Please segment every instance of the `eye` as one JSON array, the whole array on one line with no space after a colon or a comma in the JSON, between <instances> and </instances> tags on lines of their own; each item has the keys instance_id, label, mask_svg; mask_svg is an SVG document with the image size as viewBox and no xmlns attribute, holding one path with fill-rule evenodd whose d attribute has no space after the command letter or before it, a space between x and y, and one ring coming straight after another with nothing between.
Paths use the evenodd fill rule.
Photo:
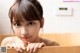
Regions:
<instances>
[{"instance_id":1,"label":"eye","mask_svg":"<svg viewBox=\"0 0 80 53\"><path fill-rule=\"evenodd\" d=\"M13 23L14 26L19 27L22 25L19 23Z\"/></svg>"},{"instance_id":2,"label":"eye","mask_svg":"<svg viewBox=\"0 0 80 53\"><path fill-rule=\"evenodd\" d=\"M36 23L32 22L29 22L28 25L34 25Z\"/></svg>"}]
</instances>

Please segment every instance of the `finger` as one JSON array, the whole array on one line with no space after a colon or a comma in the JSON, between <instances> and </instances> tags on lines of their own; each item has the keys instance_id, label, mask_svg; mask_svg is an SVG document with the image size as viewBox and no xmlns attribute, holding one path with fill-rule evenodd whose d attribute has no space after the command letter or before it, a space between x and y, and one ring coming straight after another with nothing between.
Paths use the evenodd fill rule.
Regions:
<instances>
[{"instance_id":1,"label":"finger","mask_svg":"<svg viewBox=\"0 0 80 53\"><path fill-rule=\"evenodd\" d=\"M16 49L17 51L21 51L21 47L19 43L18 45L16 42Z\"/></svg>"},{"instance_id":2,"label":"finger","mask_svg":"<svg viewBox=\"0 0 80 53\"><path fill-rule=\"evenodd\" d=\"M29 43L31 44L28 44L27 48L28 49L26 50L31 52L33 49L33 43Z\"/></svg>"},{"instance_id":3,"label":"finger","mask_svg":"<svg viewBox=\"0 0 80 53\"><path fill-rule=\"evenodd\" d=\"M25 50L24 44L21 42L17 42L19 41L15 42L20 46L21 49Z\"/></svg>"},{"instance_id":4,"label":"finger","mask_svg":"<svg viewBox=\"0 0 80 53\"><path fill-rule=\"evenodd\" d=\"M33 52L35 45L35 43L32 43L29 48L29 51L32 52Z\"/></svg>"},{"instance_id":5,"label":"finger","mask_svg":"<svg viewBox=\"0 0 80 53\"><path fill-rule=\"evenodd\" d=\"M23 44L19 44L18 42L17 46L18 44L18 48L20 52L24 52L22 51L25 50L25 48Z\"/></svg>"},{"instance_id":6,"label":"finger","mask_svg":"<svg viewBox=\"0 0 80 53\"><path fill-rule=\"evenodd\" d=\"M22 44L20 44L21 49L24 50L25 50L25 46Z\"/></svg>"},{"instance_id":7,"label":"finger","mask_svg":"<svg viewBox=\"0 0 80 53\"><path fill-rule=\"evenodd\" d=\"M27 51L29 51L31 44L28 44L27 49Z\"/></svg>"},{"instance_id":8,"label":"finger","mask_svg":"<svg viewBox=\"0 0 80 53\"><path fill-rule=\"evenodd\" d=\"M6 45L10 48L13 48L13 44L8 44Z\"/></svg>"},{"instance_id":9,"label":"finger","mask_svg":"<svg viewBox=\"0 0 80 53\"><path fill-rule=\"evenodd\" d=\"M31 43L29 41L27 46L26 48L28 52L29 50L29 48Z\"/></svg>"},{"instance_id":10,"label":"finger","mask_svg":"<svg viewBox=\"0 0 80 53\"><path fill-rule=\"evenodd\" d=\"M13 45L16 50L18 50L18 46L19 47L16 43L14 44Z\"/></svg>"},{"instance_id":11,"label":"finger","mask_svg":"<svg viewBox=\"0 0 80 53\"><path fill-rule=\"evenodd\" d=\"M17 46L13 43L12 45L11 43L11 47L14 48Z\"/></svg>"},{"instance_id":12,"label":"finger","mask_svg":"<svg viewBox=\"0 0 80 53\"><path fill-rule=\"evenodd\" d=\"M46 46L45 43L42 42L39 46L38 48L42 48L40 47Z\"/></svg>"},{"instance_id":13,"label":"finger","mask_svg":"<svg viewBox=\"0 0 80 53\"><path fill-rule=\"evenodd\" d=\"M18 47L18 44L12 44L12 48L15 48L17 51L22 52L22 50L19 45Z\"/></svg>"},{"instance_id":14,"label":"finger","mask_svg":"<svg viewBox=\"0 0 80 53\"><path fill-rule=\"evenodd\" d=\"M10 45L12 44L6 44L6 47L9 48L10 48Z\"/></svg>"},{"instance_id":15,"label":"finger","mask_svg":"<svg viewBox=\"0 0 80 53\"><path fill-rule=\"evenodd\" d=\"M33 51L34 53L39 47L40 43L36 43L38 44L35 44Z\"/></svg>"}]
</instances>

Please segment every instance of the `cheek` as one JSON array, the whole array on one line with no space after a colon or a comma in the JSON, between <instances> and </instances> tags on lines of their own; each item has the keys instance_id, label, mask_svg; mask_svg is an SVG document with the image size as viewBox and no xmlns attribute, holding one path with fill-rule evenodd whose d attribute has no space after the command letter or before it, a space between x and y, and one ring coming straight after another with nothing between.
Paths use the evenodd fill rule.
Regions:
<instances>
[{"instance_id":1,"label":"cheek","mask_svg":"<svg viewBox=\"0 0 80 53\"><path fill-rule=\"evenodd\" d=\"M13 30L15 34L15 35L19 36L20 34L20 29L18 29L14 27L13 26Z\"/></svg>"},{"instance_id":2,"label":"cheek","mask_svg":"<svg viewBox=\"0 0 80 53\"><path fill-rule=\"evenodd\" d=\"M35 27L31 29L30 27L29 34L34 36L38 35L40 28L39 27Z\"/></svg>"}]
</instances>

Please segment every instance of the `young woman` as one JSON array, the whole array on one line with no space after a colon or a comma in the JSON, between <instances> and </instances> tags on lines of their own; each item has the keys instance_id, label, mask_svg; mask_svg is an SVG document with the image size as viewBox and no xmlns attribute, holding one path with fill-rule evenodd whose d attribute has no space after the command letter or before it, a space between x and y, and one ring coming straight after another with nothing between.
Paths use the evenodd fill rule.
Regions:
<instances>
[{"instance_id":1,"label":"young woman","mask_svg":"<svg viewBox=\"0 0 80 53\"><path fill-rule=\"evenodd\" d=\"M45 39L43 39L38 36L39 35L39 31L41 27L42 28L44 24L43 11L42 7L38 1L36 0L16 0L14 4L13 3L13 7L12 5L9 11L9 15L11 23L12 28L14 33L16 36L12 37L8 37L3 40L1 45L4 46L6 46L10 48L14 48L18 51L22 52L24 50L31 52L35 52L38 48L40 48L44 46L58 46L59 44L55 42L50 41Z\"/></svg>"}]
</instances>

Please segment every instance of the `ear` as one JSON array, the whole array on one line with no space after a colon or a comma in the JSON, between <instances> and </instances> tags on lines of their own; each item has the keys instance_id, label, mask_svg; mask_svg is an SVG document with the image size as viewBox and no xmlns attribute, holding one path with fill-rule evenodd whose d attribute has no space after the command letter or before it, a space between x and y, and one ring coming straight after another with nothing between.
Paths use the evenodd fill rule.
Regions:
<instances>
[{"instance_id":1,"label":"ear","mask_svg":"<svg viewBox=\"0 0 80 53\"><path fill-rule=\"evenodd\" d=\"M44 25L44 17L42 17L42 24L41 29Z\"/></svg>"}]
</instances>

